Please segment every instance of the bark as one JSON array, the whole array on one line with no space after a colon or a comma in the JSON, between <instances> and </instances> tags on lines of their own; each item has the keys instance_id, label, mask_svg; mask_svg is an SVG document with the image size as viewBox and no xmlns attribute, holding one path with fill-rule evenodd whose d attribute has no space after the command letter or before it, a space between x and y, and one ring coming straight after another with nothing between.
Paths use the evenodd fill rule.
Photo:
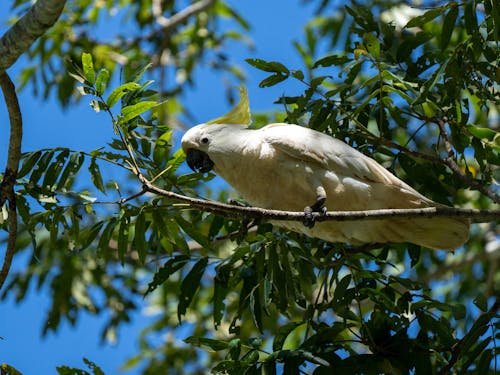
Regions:
<instances>
[{"instance_id":1,"label":"bark","mask_svg":"<svg viewBox=\"0 0 500 375\"><path fill-rule=\"evenodd\" d=\"M2 37L0 40L0 74L13 65L18 58L30 48L34 41L46 32L58 19L64 7L66 0L38 0Z\"/></svg>"}]
</instances>

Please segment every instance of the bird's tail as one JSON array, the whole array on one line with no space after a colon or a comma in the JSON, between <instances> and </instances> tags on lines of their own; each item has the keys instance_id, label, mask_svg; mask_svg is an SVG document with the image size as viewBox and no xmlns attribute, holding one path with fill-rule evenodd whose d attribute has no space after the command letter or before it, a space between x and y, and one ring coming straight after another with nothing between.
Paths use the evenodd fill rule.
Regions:
<instances>
[{"instance_id":1,"label":"bird's tail","mask_svg":"<svg viewBox=\"0 0 500 375\"><path fill-rule=\"evenodd\" d=\"M408 242L435 249L454 250L461 246L469 239L470 219L458 218L434 217L432 218L398 219L390 219L391 223L384 223L384 231L389 230L396 237L388 242L399 242L397 239L403 240L401 242Z\"/></svg>"}]
</instances>

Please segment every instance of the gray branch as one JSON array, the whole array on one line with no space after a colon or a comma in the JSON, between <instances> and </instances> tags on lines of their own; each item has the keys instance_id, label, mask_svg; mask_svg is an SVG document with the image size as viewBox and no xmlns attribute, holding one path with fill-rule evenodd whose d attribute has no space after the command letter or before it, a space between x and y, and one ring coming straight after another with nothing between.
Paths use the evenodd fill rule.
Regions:
<instances>
[{"instance_id":1,"label":"gray branch","mask_svg":"<svg viewBox=\"0 0 500 375\"><path fill-rule=\"evenodd\" d=\"M157 18L157 22L162 26L162 33L168 33L190 17L206 10L215 4L215 0L205 0L193 4L187 7L181 11L175 14L170 18L161 17Z\"/></svg>"},{"instance_id":2,"label":"gray branch","mask_svg":"<svg viewBox=\"0 0 500 375\"><path fill-rule=\"evenodd\" d=\"M23 17L18 20L0 39L0 74L13 65L16 60L24 53L26 53L35 40L45 33L58 19L64 7L66 0L38 0L26 13Z\"/></svg>"},{"instance_id":3,"label":"gray branch","mask_svg":"<svg viewBox=\"0 0 500 375\"><path fill-rule=\"evenodd\" d=\"M424 217L453 217L470 218L472 222L491 222L500 220L500 210L496 209L488 210L483 210L447 207L425 207L427 208L405 209L382 209L362 211L332 211L325 214L319 213L312 213L316 222L325 221L345 221L372 220L393 217L413 218ZM304 212L293 212L260 208L256 207L244 207L213 201L189 197L159 188L154 185L149 181L140 173L136 173L143 186L143 191L137 195L146 192L153 193L180 202L186 203L188 207L194 208L227 217L243 218L258 218L268 220L295 221L302 221L304 218Z\"/></svg>"},{"instance_id":4,"label":"gray branch","mask_svg":"<svg viewBox=\"0 0 500 375\"><path fill-rule=\"evenodd\" d=\"M4 175L0 183L0 208L8 201L9 205L8 213L9 233L6 250L3 263L0 272L0 289L1 289L8 275L14 254L17 237L17 229L18 225L17 220L16 201L14 188L16 181L21 155L22 131L22 116L14 84L5 72L0 75L0 88L3 93L6 105L8 110L10 123L10 137L8 149L8 157Z\"/></svg>"}]
</instances>

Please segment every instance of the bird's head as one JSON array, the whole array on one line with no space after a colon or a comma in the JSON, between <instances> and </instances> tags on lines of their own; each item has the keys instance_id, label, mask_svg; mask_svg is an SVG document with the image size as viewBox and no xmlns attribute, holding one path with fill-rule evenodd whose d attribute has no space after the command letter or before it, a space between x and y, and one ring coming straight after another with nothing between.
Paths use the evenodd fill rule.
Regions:
<instances>
[{"instance_id":1,"label":"bird's head","mask_svg":"<svg viewBox=\"0 0 500 375\"><path fill-rule=\"evenodd\" d=\"M202 173L209 172L214 167L214 163L210 158L208 153L212 138L213 138L207 124L201 124L190 129L183 135L181 142L182 148L186 156L186 161L188 165L193 171Z\"/></svg>"},{"instance_id":2,"label":"bird's head","mask_svg":"<svg viewBox=\"0 0 500 375\"><path fill-rule=\"evenodd\" d=\"M233 129L241 128L241 126L247 126L251 123L248 97L245 87L240 87L240 101L230 112L218 118L196 126L188 130L181 139L182 148L186 155L186 160L188 165L193 171L203 173L211 171L215 165L210 156L216 152L217 146L223 144L222 140L227 136L230 137Z\"/></svg>"}]
</instances>

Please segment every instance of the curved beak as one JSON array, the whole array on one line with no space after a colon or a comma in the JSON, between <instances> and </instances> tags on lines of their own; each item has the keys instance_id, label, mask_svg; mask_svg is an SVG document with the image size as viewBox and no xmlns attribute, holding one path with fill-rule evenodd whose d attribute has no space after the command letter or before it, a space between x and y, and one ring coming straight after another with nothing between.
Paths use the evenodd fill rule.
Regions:
<instances>
[{"instance_id":1,"label":"curved beak","mask_svg":"<svg viewBox=\"0 0 500 375\"><path fill-rule=\"evenodd\" d=\"M205 173L211 171L214 166L213 162L205 152L199 150L193 149L188 149L186 152L186 161L188 165L192 170L196 172Z\"/></svg>"}]
</instances>

